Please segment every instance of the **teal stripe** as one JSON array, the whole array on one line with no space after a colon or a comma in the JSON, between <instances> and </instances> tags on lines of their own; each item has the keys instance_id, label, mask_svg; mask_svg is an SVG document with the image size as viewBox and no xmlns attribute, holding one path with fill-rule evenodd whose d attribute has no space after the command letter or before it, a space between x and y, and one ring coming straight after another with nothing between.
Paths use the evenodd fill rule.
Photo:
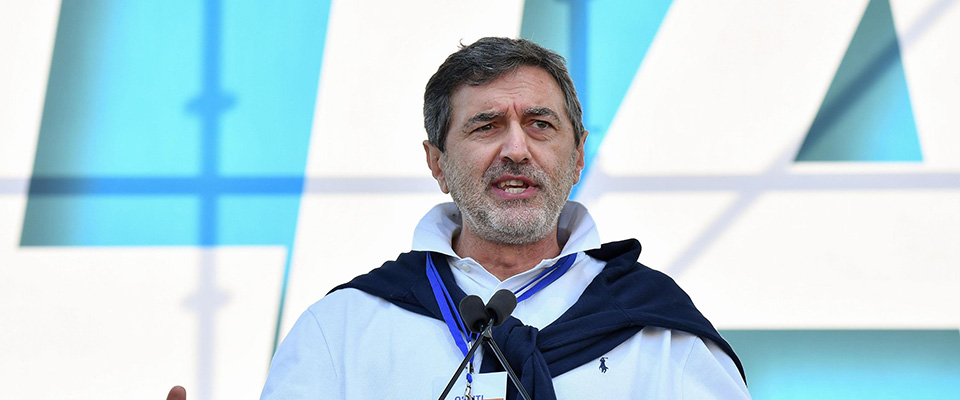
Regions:
<instances>
[{"instance_id":1,"label":"teal stripe","mask_svg":"<svg viewBox=\"0 0 960 400\"><path fill-rule=\"evenodd\" d=\"M263 2L193 3L107 1L103 2L64 2L61 11L21 242L22 246L292 245L304 176L330 2L303 2L272 4Z\"/></svg>"},{"instance_id":2,"label":"teal stripe","mask_svg":"<svg viewBox=\"0 0 960 400\"><path fill-rule=\"evenodd\" d=\"M888 0L871 0L803 144L796 157L797 161L923 161L897 36Z\"/></svg>"},{"instance_id":3,"label":"teal stripe","mask_svg":"<svg viewBox=\"0 0 960 400\"><path fill-rule=\"evenodd\" d=\"M814 399L868 399L877 400L924 399L937 400L955 397L960 391L960 333L956 330L726 330L721 333L734 348L743 362L752 397L756 399L775 400Z\"/></svg>"}]
</instances>

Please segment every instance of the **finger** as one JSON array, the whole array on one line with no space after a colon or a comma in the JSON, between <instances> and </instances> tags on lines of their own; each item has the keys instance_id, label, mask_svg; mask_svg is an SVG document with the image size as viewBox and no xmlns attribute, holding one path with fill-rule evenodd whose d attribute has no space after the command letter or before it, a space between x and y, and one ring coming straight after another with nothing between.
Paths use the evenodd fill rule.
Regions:
<instances>
[{"instance_id":1,"label":"finger","mask_svg":"<svg viewBox=\"0 0 960 400\"><path fill-rule=\"evenodd\" d=\"M186 392L183 387L178 385L173 387L168 393L167 400L186 400Z\"/></svg>"}]
</instances>

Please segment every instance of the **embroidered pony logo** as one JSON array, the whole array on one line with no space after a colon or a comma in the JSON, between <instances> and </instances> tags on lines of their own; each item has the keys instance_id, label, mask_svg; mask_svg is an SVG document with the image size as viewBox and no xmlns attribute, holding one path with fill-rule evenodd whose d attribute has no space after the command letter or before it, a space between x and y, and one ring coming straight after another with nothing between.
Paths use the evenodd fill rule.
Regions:
<instances>
[{"instance_id":1,"label":"embroidered pony logo","mask_svg":"<svg viewBox=\"0 0 960 400\"><path fill-rule=\"evenodd\" d=\"M606 357L602 357L599 359L600 363L599 368L602 373L606 373L608 369L608 368L605 363L605 360L609 359Z\"/></svg>"}]
</instances>

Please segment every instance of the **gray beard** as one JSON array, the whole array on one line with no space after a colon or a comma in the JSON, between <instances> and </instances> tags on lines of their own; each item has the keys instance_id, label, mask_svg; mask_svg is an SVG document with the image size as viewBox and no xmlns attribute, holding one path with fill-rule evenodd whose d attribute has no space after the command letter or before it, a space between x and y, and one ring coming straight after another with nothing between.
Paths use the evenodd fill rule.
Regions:
<instances>
[{"instance_id":1,"label":"gray beard","mask_svg":"<svg viewBox=\"0 0 960 400\"><path fill-rule=\"evenodd\" d=\"M542 170L532 167L528 164L519 164L513 163L496 165L487 170L480 182L470 181L461 170L459 164L444 160L444 165L448 166L445 175L451 195L461 213L464 227L485 241L518 245L534 243L548 236L557 226L559 215L577 178L575 167L578 154L574 151L565 168L555 180ZM524 199L498 203L493 202L485 193L491 181L506 173L529 177L539 185L541 192L537 199L528 200ZM534 203L539 200L544 204L538 206Z\"/></svg>"},{"instance_id":2,"label":"gray beard","mask_svg":"<svg viewBox=\"0 0 960 400\"><path fill-rule=\"evenodd\" d=\"M471 210L460 206L464 226L479 237L487 241L492 242L519 245L537 242L550 234L557 225L562 203L558 209L557 207L529 209L524 213L518 212L507 215L503 213L486 209L477 209ZM459 207L459 202L454 198Z\"/></svg>"}]
</instances>

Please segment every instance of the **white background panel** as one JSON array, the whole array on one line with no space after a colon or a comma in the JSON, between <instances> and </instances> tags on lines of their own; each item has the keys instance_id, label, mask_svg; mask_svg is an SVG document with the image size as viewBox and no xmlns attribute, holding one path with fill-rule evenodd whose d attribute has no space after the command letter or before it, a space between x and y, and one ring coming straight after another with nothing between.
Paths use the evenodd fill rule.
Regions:
<instances>
[{"instance_id":1,"label":"white background panel","mask_svg":"<svg viewBox=\"0 0 960 400\"><path fill-rule=\"evenodd\" d=\"M919 190L910 192L898 191L794 191L763 194L677 279L694 297L705 313L725 327L750 328L864 328L877 329L956 328L960 323L957 306L960 302L960 270L956 269L960 253L960 208L960 190Z\"/></svg>"},{"instance_id":2,"label":"white background panel","mask_svg":"<svg viewBox=\"0 0 960 400\"><path fill-rule=\"evenodd\" d=\"M41 120L43 104L59 13L60 1L38 0L34 1L0 1L0 78L0 178L24 178L30 175L35 154L35 148ZM0 194L4 193L5 184L0 180Z\"/></svg>"},{"instance_id":3,"label":"white background panel","mask_svg":"<svg viewBox=\"0 0 960 400\"><path fill-rule=\"evenodd\" d=\"M787 2L754 1L744 2L674 2L617 114L600 151L597 163L604 172L616 175L757 173L768 168L786 153L793 154L802 141L823 99L868 2L860 0L843 2L821 1Z\"/></svg>"},{"instance_id":4,"label":"white background panel","mask_svg":"<svg viewBox=\"0 0 960 400\"><path fill-rule=\"evenodd\" d=\"M25 195L5 195L0 192L0 258L4 254L14 252L19 245L25 208L27 200ZM6 263L0 262L0 269Z\"/></svg>"},{"instance_id":5,"label":"white background panel","mask_svg":"<svg viewBox=\"0 0 960 400\"><path fill-rule=\"evenodd\" d=\"M302 200L287 302L284 310L282 336L286 333L299 316L308 306L321 298L333 287L346 282L356 276L380 266L383 262L396 259L399 254L410 250L414 228L422 216L436 204L450 199L437 189L435 194L349 194L305 195Z\"/></svg>"},{"instance_id":6,"label":"white background panel","mask_svg":"<svg viewBox=\"0 0 960 400\"><path fill-rule=\"evenodd\" d=\"M694 245L698 234L702 234L707 227L705 223L718 219L735 199L736 194L729 192L702 192L698 193L615 193L607 194L594 203L587 205L596 221L604 242L632 238L638 239L643 247L639 261L652 268L662 271L669 272Z\"/></svg>"},{"instance_id":7,"label":"white background panel","mask_svg":"<svg viewBox=\"0 0 960 400\"><path fill-rule=\"evenodd\" d=\"M13 250L6 246L0 253L5 262L0 269L0 355L0 386L4 387L4 399L162 398L171 385L182 384L199 394L215 393L202 398L228 399L252 397L262 385L270 353L285 252L282 248L224 248L206 251L190 248L33 248ZM208 305L215 306L215 316L210 317L209 346L201 346L200 317L196 309ZM201 287L203 265L207 265L213 285ZM205 372L198 361L206 358L209 367ZM198 383L198 375L207 378Z\"/></svg>"},{"instance_id":8,"label":"white background panel","mask_svg":"<svg viewBox=\"0 0 960 400\"><path fill-rule=\"evenodd\" d=\"M421 142L426 139L422 115L423 90L429 78L448 55L456 50L460 42L468 44L483 36L518 36L520 29L523 1L492 0L465 9L464 3L447 1L333 1L327 34L307 170L309 176L424 176L424 155Z\"/></svg>"},{"instance_id":9,"label":"white background panel","mask_svg":"<svg viewBox=\"0 0 960 400\"><path fill-rule=\"evenodd\" d=\"M895 26L900 40L901 52L925 166L931 170L941 170L960 171L960 133L960 79L960 18L960 2L947 0L915 0L895 1L891 2Z\"/></svg>"}]
</instances>

